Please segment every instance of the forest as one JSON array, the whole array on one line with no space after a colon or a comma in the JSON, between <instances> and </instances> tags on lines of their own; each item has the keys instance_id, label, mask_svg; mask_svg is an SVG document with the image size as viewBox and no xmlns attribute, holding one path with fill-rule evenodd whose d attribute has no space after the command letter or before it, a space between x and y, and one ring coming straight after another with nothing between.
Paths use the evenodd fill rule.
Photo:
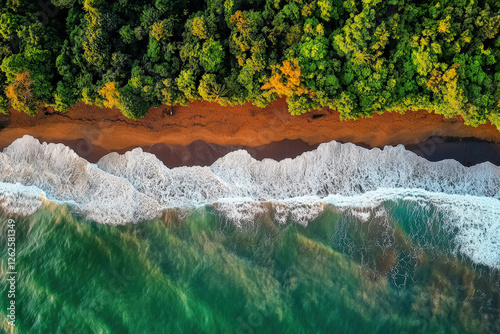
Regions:
<instances>
[{"instance_id":1,"label":"forest","mask_svg":"<svg viewBox=\"0 0 500 334\"><path fill-rule=\"evenodd\" d=\"M396 0L109 0L1 0L0 35L0 111L6 113L11 108L34 115L41 106L49 106L62 113L77 102L119 109L127 118L137 119L143 117L151 106L186 104L197 99L225 105L238 105L248 101L261 108L281 97L285 97L290 113L294 115L325 107L340 111L341 119L354 119L384 112L423 109L449 117L460 115L468 125L476 126L489 121L500 128L500 2L496 0L452 0L430 1Z\"/></svg>"}]
</instances>

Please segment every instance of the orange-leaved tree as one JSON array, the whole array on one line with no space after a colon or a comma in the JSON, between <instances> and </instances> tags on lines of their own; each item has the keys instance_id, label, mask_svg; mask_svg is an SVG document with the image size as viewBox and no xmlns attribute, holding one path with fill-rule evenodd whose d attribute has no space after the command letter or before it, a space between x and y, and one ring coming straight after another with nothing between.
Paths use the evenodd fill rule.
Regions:
<instances>
[{"instance_id":1,"label":"orange-leaved tree","mask_svg":"<svg viewBox=\"0 0 500 334\"><path fill-rule=\"evenodd\" d=\"M248 24L248 20L246 19L244 14L242 11L238 10L230 17L230 23L236 26L236 27L240 32L244 34L248 34L250 28Z\"/></svg>"},{"instance_id":2,"label":"orange-leaved tree","mask_svg":"<svg viewBox=\"0 0 500 334\"><path fill-rule=\"evenodd\" d=\"M23 111L31 115L35 115L37 104L32 90L33 82L29 72L25 71L17 75L15 79L11 84L7 86L5 92L8 99L10 103L13 108L19 111Z\"/></svg>"},{"instance_id":3,"label":"orange-leaved tree","mask_svg":"<svg viewBox=\"0 0 500 334\"><path fill-rule=\"evenodd\" d=\"M262 86L262 89L266 90L270 93L276 93L281 96L285 95L289 97L294 96L300 96L309 92L305 85L301 83L301 69L297 59L284 61L282 65L273 68L273 73L268 82Z\"/></svg>"}]
</instances>

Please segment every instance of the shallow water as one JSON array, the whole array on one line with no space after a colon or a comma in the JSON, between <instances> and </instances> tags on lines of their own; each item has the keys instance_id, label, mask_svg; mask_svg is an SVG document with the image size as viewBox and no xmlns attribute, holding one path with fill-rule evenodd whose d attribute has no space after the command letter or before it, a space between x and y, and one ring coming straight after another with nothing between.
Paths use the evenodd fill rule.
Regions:
<instances>
[{"instance_id":1,"label":"shallow water","mask_svg":"<svg viewBox=\"0 0 500 334\"><path fill-rule=\"evenodd\" d=\"M490 333L500 332L500 292L498 271L476 264L454 252L453 232L442 229L437 214L433 226L421 227L424 217L411 216L412 204L386 203L375 209L369 220L359 212L345 211L341 213L329 205L321 215L306 226L289 221L285 226L273 220L275 209L264 210L253 223L237 227L215 208L210 206L183 214L171 209L161 219L122 226L114 226L91 223L72 216L66 207L50 205L27 217L14 217L17 227L17 327L19 333L167 333L173 332L224 333ZM6 215L1 218L1 245L5 245ZM1 309L6 309L5 287L3 288Z\"/></svg>"}]
</instances>

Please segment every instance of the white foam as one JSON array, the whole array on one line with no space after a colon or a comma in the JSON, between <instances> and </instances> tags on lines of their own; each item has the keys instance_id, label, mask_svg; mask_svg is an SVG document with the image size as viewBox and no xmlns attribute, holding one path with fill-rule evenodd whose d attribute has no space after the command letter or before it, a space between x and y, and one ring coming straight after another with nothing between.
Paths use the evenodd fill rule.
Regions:
<instances>
[{"instance_id":1,"label":"white foam","mask_svg":"<svg viewBox=\"0 0 500 334\"><path fill-rule=\"evenodd\" d=\"M42 200L45 194L41 189L31 186L25 186L21 184L13 184L0 182L0 208L5 211L18 215L30 215L36 212L42 205Z\"/></svg>"},{"instance_id":2,"label":"white foam","mask_svg":"<svg viewBox=\"0 0 500 334\"><path fill-rule=\"evenodd\" d=\"M414 202L420 204L422 208L431 205L438 209L443 215L443 221L441 221L441 227L454 235L459 248L451 251L463 253L477 263L482 263L500 269L500 200L494 198L429 192L421 189L403 189L382 188L362 194L351 196L331 195L322 200L326 203L332 205L342 210L358 213L360 209L377 208L384 202L393 201L399 201ZM429 228L433 222L429 219ZM366 217L360 217L362 221Z\"/></svg>"},{"instance_id":3,"label":"white foam","mask_svg":"<svg viewBox=\"0 0 500 334\"><path fill-rule=\"evenodd\" d=\"M121 155L113 153L102 158L98 163L99 168L112 174L128 180L140 191L156 199L163 205L170 207L190 205L202 205L230 198L238 199L247 198L256 201L281 200L305 196L325 197L332 194L354 195L381 188L421 188L429 191L500 198L500 169L490 163L485 163L468 168L455 161L430 162L406 150L402 146L368 150L349 144L331 143L319 145L317 150L305 153L294 159L286 159L279 162L269 159L258 161L242 150L230 153L218 160L211 167L182 167L169 169L153 155L144 152L139 148Z\"/></svg>"},{"instance_id":4,"label":"white foam","mask_svg":"<svg viewBox=\"0 0 500 334\"><path fill-rule=\"evenodd\" d=\"M294 159L286 159L279 162L269 159L257 161L245 151L232 152L221 158L209 167L182 167L170 169L154 156L138 148L121 155L112 153L102 158L96 165L88 163L63 144L43 144L27 135L13 143L0 154L0 182L33 186L44 192L49 200L70 204L88 219L107 224L122 224L158 217L164 209L197 207L218 203L218 208L237 224L253 220L265 207L262 202L270 202L274 210L276 220L284 224L289 219L306 224L323 212L324 202L342 208L356 208L358 216L363 220L370 219L370 213L362 209L384 201L397 200L414 201L423 205L434 205L448 213L445 224L451 224L460 230L456 238L462 245L461 250L476 261L494 266L499 264L498 233L500 221L500 168L488 162L467 168L455 161L430 162L406 150L401 146L369 150L353 145L334 142L322 144L316 150L305 153ZM16 204L16 194L25 194L26 189L22 187L0 188L0 194L9 200L2 208L23 211L22 206ZM29 214L34 209L26 209L24 214Z\"/></svg>"},{"instance_id":5,"label":"white foam","mask_svg":"<svg viewBox=\"0 0 500 334\"><path fill-rule=\"evenodd\" d=\"M42 144L36 139L30 136L26 136L15 141L0 154L0 182L14 184L19 183L25 186L35 186L44 192L48 200L72 204L74 210L82 214L88 219L107 224L124 224L128 222L138 222L145 219L151 219L161 214L160 206L155 200L138 191L125 179L104 172L95 165L89 163L63 144ZM17 213L26 214L31 214L31 209L24 210L18 205ZM17 187L17 193L24 193L24 187Z\"/></svg>"}]
</instances>

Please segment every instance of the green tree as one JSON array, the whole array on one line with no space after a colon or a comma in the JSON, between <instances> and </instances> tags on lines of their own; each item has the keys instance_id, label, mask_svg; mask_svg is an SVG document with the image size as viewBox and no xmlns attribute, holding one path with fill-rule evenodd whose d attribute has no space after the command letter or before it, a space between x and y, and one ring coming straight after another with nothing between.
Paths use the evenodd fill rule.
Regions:
<instances>
[{"instance_id":1,"label":"green tree","mask_svg":"<svg viewBox=\"0 0 500 334\"><path fill-rule=\"evenodd\" d=\"M223 67L224 59L225 55L225 51L220 41L216 41L209 39L204 43L199 56L200 63L207 72L216 72L220 71Z\"/></svg>"}]
</instances>

